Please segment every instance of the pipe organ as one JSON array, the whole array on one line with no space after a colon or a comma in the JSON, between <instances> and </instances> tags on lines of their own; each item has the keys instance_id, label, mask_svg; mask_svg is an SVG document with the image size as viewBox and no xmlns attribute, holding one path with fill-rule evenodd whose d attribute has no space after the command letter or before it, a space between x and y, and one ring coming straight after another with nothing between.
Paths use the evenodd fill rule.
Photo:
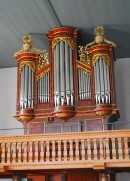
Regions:
<instances>
[{"instance_id":1,"label":"pipe organ","mask_svg":"<svg viewBox=\"0 0 130 181\"><path fill-rule=\"evenodd\" d=\"M118 110L116 107L114 81L114 48L116 45L112 42L106 39L103 27L101 26L97 26L94 31L95 37L94 41L84 46L78 46L77 41L78 31L79 30L67 27L59 27L47 33L49 44L49 61L48 58L48 54L45 49L42 51L32 46L32 40L30 35L25 35L23 38L23 48L14 55L18 62L18 69L17 110L15 118L23 123L27 127L33 124L39 125L43 124L43 128L49 121L58 124L62 121L70 123L74 122L78 124L83 123L88 119L91 120L91 117L96 120L100 118L104 120L108 116L113 115L118 115Z\"/></svg>"}]
</instances>

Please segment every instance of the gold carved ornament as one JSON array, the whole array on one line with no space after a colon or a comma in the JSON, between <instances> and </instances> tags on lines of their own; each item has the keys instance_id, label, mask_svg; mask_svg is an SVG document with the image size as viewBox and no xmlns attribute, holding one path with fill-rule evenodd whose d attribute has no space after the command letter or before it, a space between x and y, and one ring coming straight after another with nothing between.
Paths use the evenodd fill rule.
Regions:
<instances>
[{"instance_id":1,"label":"gold carved ornament","mask_svg":"<svg viewBox=\"0 0 130 181\"><path fill-rule=\"evenodd\" d=\"M114 42L110 41L105 38L106 37L105 34L104 27L102 26L97 26L97 28L96 26L94 30L95 40L94 41L90 43L85 46L87 50L87 48L93 46L97 44L98 45L103 44L103 42L104 42L112 46L112 47L116 47L116 44Z\"/></svg>"},{"instance_id":2,"label":"gold carved ornament","mask_svg":"<svg viewBox=\"0 0 130 181\"><path fill-rule=\"evenodd\" d=\"M48 64L49 64L48 57L48 52L47 54L46 50L42 50L44 51L41 51L38 57L38 70L40 70L45 66Z\"/></svg>"},{"instance_id":3,"label":"gold carved ornament","mask_svg":"<svg viewBox=\"0 0 130 181\"><path fill-rule=\"evenodd\" d=\"M41 79L46 73L50 71L50 68L47 69L47 70L43 72L39 75L37 77L37 81Z\"/></svg>"},{"instance_id":4,"label":"gold carved ornament","mask_svg":"<svg viewBox=\"0 0 130 181\"><path fill-rule=\"evenodd\" d=\"M23 48L14 54L14 56L16 59L18 55L25 52L30 52L30 50L31 50L35 51L38 55L42 57L42 55L44 55L44 59L46 59L47 55L46 50L43 50L43 51L37 48L33 47L32 39L30 35L28 34L27 34L23 36L22 42Z\"/></svg>"},{"instance_id":5,"label":"gold carved ornament","mask_svg":"<svg viewBox=\"0 0 130 181\"><path fill-rule=\"evenodd\" d=\"M72 50L74 49L74 42L72 38L70 37L59 37L55 38L52 42L52 50L54 50L55 46L61 41L63 41L69 45Z\"/></svg>"},{"instance_id":6,"label":"gold carved ornament","mask_svg":"<svg viewBox=\"0 0 130 181\"><path fill-rule=\"evenodd\" d=\"M34 73L35 71L35 62L29 61L23 61L25 62L21 62L20 65L19 70L20 68L20 74L21 74L25 65L27 65Z\"/></svg>"},{"instance_id":7,"label":"gold carved ornament","mask_svg":"<svg viewBox=\"0 0 130 181\"><path fill-rule=\"evenodd\" d=\"M87 47L79 46L79 51L78 49L80 61L84 63L86 65L90 66L90 60L89 53L86 48Z\"/></svg>"},{"instance_id":8,"label":"gold carved ornament","mask_svg":"<svg viewBox=\"0 0 130 181\"><path fill-rule=\"evenodd\" d=\"M78 68L84 72L86 74L90 76L91 76L91 72L87 70L79 65L78 64Z\"/></svg>"},{"instance_id":9,"label":"gold carved ornament","mask_svg":"<svg viewBox=\"0 0 130 181\"><path fill-rule=\"evenodd\" d=\"M101 56L102 60L104 60L109 66L110 64L110 58L108 54L97 54L93 56L92 59L92 66L95 66L96 63L99 59Z\"/></svg>"}]
</instances>

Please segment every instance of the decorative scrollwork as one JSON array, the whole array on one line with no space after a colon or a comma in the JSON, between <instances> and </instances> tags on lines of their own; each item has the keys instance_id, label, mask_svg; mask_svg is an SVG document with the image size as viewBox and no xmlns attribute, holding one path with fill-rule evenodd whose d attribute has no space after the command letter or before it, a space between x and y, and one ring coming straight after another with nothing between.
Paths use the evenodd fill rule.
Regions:
<instances>
[{"instance_id":1,"label":"decorative scrollwork","mask_svg":"<svg viewBox=\"0 0 130 181\"><path fill-rule=\"evenodd\" d=\"M80 61L89 66L90 66L90 60L89 53L86 48L87 47L79 46L79 51L78 49Z\"/></svg>"},{"instance_id":2,"label":"decorative scrollwork","mask_svg":"<svg viewBox=\"0 0 130 181\"><path fill-rule=\"evenodd\" d=\"M70 37L59 37L55 38L52 42L52 50L54 50L55 46L61 41L63 41L68 44L71 48L72 49L74 49L74 42L72 38Z\"/></svg>"},{"instance_id":3,"label":"decorative scrollwork","mask_svg":"<svg viewBox=\"0 0 130 181\"><path fill-rule=\"evenodd\" d=\"M110 58L108 54L97 54L93 56L92 59L92 66L95 66L96 63L99 59L101 56L102 60L104 60L109 66L110 64Z\"/></svg>"},{"instance_id":4,"label":"decorative scrollwork","mask_svg":"<svg viewBox=\"0 0 130 181\"><path fill-rule=\"evenodd\" d=\"M37 57L39 57L38 66L38 70L42 69L43 67L49 63L48 60L48 52L47 54L46 50L42 50L44 51L40 52L39 56Z\"/></svg>"},{"instance_id":5,"label":"decorative scrollwork","mask_svg":"<svg viewBox=\"0 0 130 181\"><path fill-rule=\"evenodd\" d=\"M35 62L29 61L23 61L25 62L21 62L20 65L19 70L20 68L20 74L21 74L25 65L27 65L34 73L35 71Z\"/></svg>"}]
</instances>

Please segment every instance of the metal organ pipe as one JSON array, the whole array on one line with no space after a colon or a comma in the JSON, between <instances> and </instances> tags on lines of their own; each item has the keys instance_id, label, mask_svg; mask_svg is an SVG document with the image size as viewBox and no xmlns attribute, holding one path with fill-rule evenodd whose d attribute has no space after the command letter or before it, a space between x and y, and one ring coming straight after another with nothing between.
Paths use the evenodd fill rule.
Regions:
<instances>
[{"instance_id":1,"label":"metal organ pipe","mask_svg":"<svg viewBox=\"0 0 130 181\"><path fill-rule=\"evenodd\" d=\"M38 81L38 102L41 103L45 103L49 102L49 94L50 96L49 89L49 72L45 73Z\"/></svg>"},{"instance_id":2,"label":"metal organ pipe","mask_svg":"<svg viewBox=\"0 0 130 181\"><path fill-rule=\"evenodd\" d=\"M24 99L24 67L21 73L21 84L20 97L20 108L23 109L24 107L24 101L23 103Z\"/></svg>"},{"instance_id":3,"label":"metal organ pipe","mask_svg":"<svg viewBox=\"0 0 130 181\"><path fill-rule=\"evenodd\" d=\"M54 104L56 107L57 103L56 97L57 87L57 73L56 75L57 71L56 56L56 47L54 50Z\"/></svg>"},{"instance_id":4,"label":"metal organ pipe","mask_svg":"<svg viewBox=\"0 0 130 181\"><path fill-rule=\"evenodd\" d=\"M29 67L29 71L28 74L29 72L28 83L28 108L32 107L31 106L31 69Z\"/></svg>"},{"instance_id":5,"label":"metal organ pipe","mask_svg":"<svg viewBox=\"0 0 130 181\"><path fill-rule=\"evenodd\" d=\"M94 69L95 85L95 94L96 104L105 103L110 103L110 89L109 74L109 68L107 63L100 57L99 58L95 65Z\"/></svg>"},{"instance_id":6,"label":"metal organ pipe","mask_svg":"<svg viewBox=\"0 0 130 181\"><path fill-rule=\"evenodd\" d=\"M65 81L66 85L66 97L67 105L71 104L70 103L70 73L69 58L69 51L68 53L69 47L67 43L65 43L65 69L66 83Z\"/></svg>"},{"instance_id":7,"label":"metal organ pipe","mask_svg":"<svg viewBox=\"0 0 130 181\"><path fill-rule=\"evenodd\" d=\"M74 102L74 90L73 77L73 63L72 54L72 50L69 46L69 50L70 64L70 81L71 95L71 106L73 106Z\"/></svg>"},{"instance_id":8,"label":"metal organ pipe","mask_svg":"<svg viewBox=\"0 0 130 181\"><path fill-rule=\"evenodd\" d=\"M49 86L50 80L49 76L49 72L47 73L48 75L48 96L47 94L48 98L48 103L49 101L49 97L50 91Z\"/></svg>"},{"instance_id":9,"label":"metal organ pipe","mask_svg":"<svg viewBox=\"0 0 130 181\"><path fill-rule=\"evenodd\" d=\"M91 82L90 75L83 70L84 69L78 68L78 74L79 88L79 99L82 100L91 99L91 85L89 84L91 84L90 80Z\"/></svg>"},{"instance_id":10,"label":"metal organ pipe","mask_svg":"<svg viewBox=\"0 0 130 181\"><path fill-rule=\"evenodd\" d=\"M60 104L60 55L59 57L60 53L60 47L59 42L56 46L56 73L55 71L56 75L56 80L57 78L56 84L57 82L56 87L56 106L59 106Z\"/></svg>"},{"instance_id":11,"label":"metal organ pipe","mask_svg":"<svg viewBox=\"0 0 130 181\"><path fill-rule=\"evenodd\" d=\"M61 105L64 105L65 95L65 72L64 70L65 66L64 68L65 62L64 57L65 59L64 52L64 42L62 41L60 41L60 76L61 80L60 83L61 97Z\"/></svg>"},{"instance_id":12,"label":"metal organ pipe","mask_svg":"<svg viewBox=\"0 0 130 181\"><path fill-rule=\"evenodd\" d=\"M21 73L21 83L20 98L20 107L21 109L32 108L34 107L33 99L34 99L33 93L34 85L33 80L34 82L34 74L30 67L27 67L29 66L25 64Z\"/></svg>"},{"instance_id":13,"label":"metal organ pipe","mask_svg":"<svg viewBox=\"0 0 130 181\"><path fill-rule=\"evenodd\" d=\"M65 103L68 105L73 105L74 101L74 95L73 78L73 66L72 51L71 47L65 42L64 41L60 41L56 46L54 50L54 102L55 106L64 105Z\"/></svg>"},{"instance_id":14,"label":"metal organ pipe","mask_svg":"<svg viewBox=\"0 0 130 181\"><path fill-rule=\"evenodd\" d=\"M79 67L78 71L78 75L79 83L79 98L81 101L81 69Z\"/></svg>"},{"instance_id":15,"label":"metal organ pipe","mask_svg":"<svg viewBox=\"0 0 130 181\"><path fill-rule=\"evenodd\" d=\"M100 73L100 77L101 91L101 102L104 103L104 82L103 69L103 62L101 56L99 59Z\"/></svg>"}]
</instances>

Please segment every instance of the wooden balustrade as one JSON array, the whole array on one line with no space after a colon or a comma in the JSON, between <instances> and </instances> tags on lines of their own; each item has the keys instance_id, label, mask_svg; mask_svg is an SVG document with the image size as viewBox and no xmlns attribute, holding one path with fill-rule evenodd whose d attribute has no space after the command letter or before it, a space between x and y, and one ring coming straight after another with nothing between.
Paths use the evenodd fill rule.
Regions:
<instances>
[{"instance_id":1,"label":"wooden balustrade","mask_svg":"<svg viewBox=\"0 0 130 181\"><path fill-rule=\"evenodd\" d=\"M130 146L129 142L130 140L130 130L125 130L119 131L114 131L95 132L77 133L52 134L42 135L35 135L13 136L9 136L0 137L0 167L6 170L14 170L35 169L33 170L42 169L56 169L77 168L92 168L96 169L124 167L130 167L130 160L129 158L130 154L129 150Z\"/></svg>"}]
</instances>

